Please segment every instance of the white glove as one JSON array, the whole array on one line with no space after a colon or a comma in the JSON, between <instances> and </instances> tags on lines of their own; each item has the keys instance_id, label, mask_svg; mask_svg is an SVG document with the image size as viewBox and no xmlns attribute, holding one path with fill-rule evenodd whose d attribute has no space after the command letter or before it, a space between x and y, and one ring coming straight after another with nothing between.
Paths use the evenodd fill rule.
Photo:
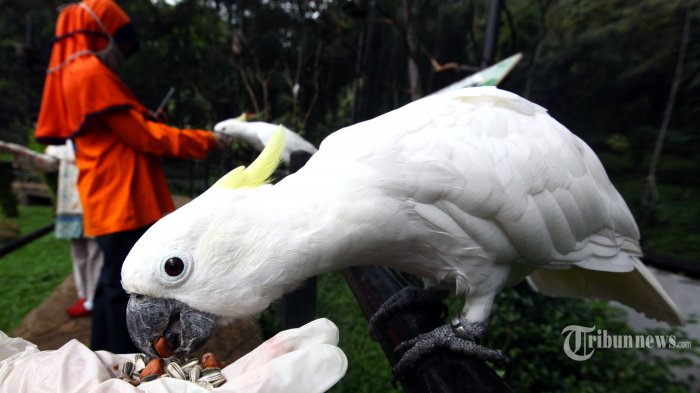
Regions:
<instances>
[{"instance_id":1,"label":"white glove","mask_svg":"<svg viewBox=\"0 0 700 393\"><path fill-rule=\"evenodd\" d=\"M133 359L133 355L119 355L104 351L93 352L76 340L72 340L56 351L38 351L34 345L24 340L10 338L0 331L0 393L40 393L45 392L70 393L207 393L205 389L189 382L172 378L162 378L134 387L128 383L112 377L112 366ZM338 348L338 328L328 319L319 319L302 327L281 332L238 360L221 370L228 382L213 391L224 393L287 392L291 391L324 392L344 376L347 368L347 360L342 350Z\"/></svg>"}]
</instances>

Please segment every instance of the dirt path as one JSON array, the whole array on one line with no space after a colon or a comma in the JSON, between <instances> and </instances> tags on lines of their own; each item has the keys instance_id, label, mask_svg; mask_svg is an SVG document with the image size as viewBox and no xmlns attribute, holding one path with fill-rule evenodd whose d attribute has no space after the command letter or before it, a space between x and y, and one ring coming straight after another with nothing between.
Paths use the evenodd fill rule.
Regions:
<instances>
[{"instance_id":1,"label":"dirt path","mask_svg":"<svg viewBox=\"0 0 700 393\"><path fill-rule=\"evenodd\" d=\"M73 319L66 315L64 310L72 304L77 297L72 274L60 285L53 292L50 297L25 317L19 327L9 334L10 336L21 337L35 344L42 350L49 350L58 349L71 339L75 338L84 344L89 346L91 317ZM221 359L230 363L252 350L260 344L262 336L260 328L257 322L249 321L238 321L224 327L218 327L212 337L203 348L195 353L200 355L206 352L214 352Z\"/></svg>"}]
</instances>

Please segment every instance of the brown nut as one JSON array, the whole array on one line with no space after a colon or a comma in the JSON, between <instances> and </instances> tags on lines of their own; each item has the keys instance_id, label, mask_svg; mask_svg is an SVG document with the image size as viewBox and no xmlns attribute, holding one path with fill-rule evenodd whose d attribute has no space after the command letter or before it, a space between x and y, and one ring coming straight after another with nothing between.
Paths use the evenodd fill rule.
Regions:
<instances>
[{"instance_id":1,"label":"brown nut","mask_svg":"<svg viewBox=\"0 0 700 393\"><path fill-rule=\"evenodd\" d=\"M141 370L140 375L143 380L146 376L153 375L159 375L164 373L163 364L163 360L160 358L154 358Z\"/></svg>"},{"instance_id":2,"label":"brown nut","mask_svg":"<svg viewBox=\"0 0 700 393\"><path fill-rule=\"evenodd\" d=\"M173 352L165 337L161 336L155 341L153 345L155 350L161 358L167 358L173 356Z\"/></svg>"},{"instance_id":3,"label":"brown nut","mask_svg":"<svg viewBox=\"0 0 700 393\"><path fill-rule=\"evenodd\" d=\"M209 352L210 353L205 353L202 357L201 361L201 365L203 368L207 368L214 367L221 368L225 367L226 363L222 361L219 361L218 359L213 353Z\"/></svg>"}]
</instances>

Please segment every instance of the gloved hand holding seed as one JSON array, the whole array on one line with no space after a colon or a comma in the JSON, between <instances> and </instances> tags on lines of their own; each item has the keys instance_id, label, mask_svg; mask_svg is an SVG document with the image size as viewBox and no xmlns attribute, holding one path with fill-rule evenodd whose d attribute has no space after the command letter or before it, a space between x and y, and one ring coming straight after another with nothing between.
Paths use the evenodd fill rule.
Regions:
<instances>
[{"instance_id":1,"label":"gloved hand holding seed","mask_svg":"<svg viewBox=\"0 0 700 393\"><path fill-rule=\"evenodd\" d=\"M137 388L119 378L118 365L134 361L134 355L113 354L105 351L92 351L76 340L72 340L59 349L51 351L40 351L32 344L20 338L10 338L0 331L0 393L41 393L45 392L72 393L204 393L208 390L188 381L172 378L161 378L148 382L142 382ZM265 342L245 356L220 370L228 382L212 391L225 393L278 392L298 391L311 392L322 392L327 390L343 377L347 368L347 360L342 350L338 348L338 328L328 319L319 319L301 327L281 332Z\"/></svg>"}]
</instances>

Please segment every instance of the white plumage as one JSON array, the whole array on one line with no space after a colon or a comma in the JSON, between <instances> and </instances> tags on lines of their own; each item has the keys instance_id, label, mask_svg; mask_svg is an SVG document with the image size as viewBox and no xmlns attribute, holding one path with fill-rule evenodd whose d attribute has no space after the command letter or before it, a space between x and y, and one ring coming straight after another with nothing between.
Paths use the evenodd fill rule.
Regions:
<instances>
[{"instance_id":1,"label":"white plumage","mask_svg":"<svg viewBox=\"0 0 700 393\"><path fill-rule=\"evenodd\" d=\"M228 318L245 318L263 311L274 300L310 276L356 264L382 264L422 276L431 284L452 288L467 298L460 320L470 323L487 322L496 293L530 275L533 283L545 293L619 300L654 318L680 324L684 319L668 295L640 261L639 232L631 213L591 149L538 106L514 94L494 88L471 88L428 97L369 121L341 129L325 139L316 155L298 172L273 185L244 189L212 188L187 205L155 224L137 243L123 266L123 284L128 291L148 296L174 298L194 308ZM161 262L174 254L192 261L189 274L174 285L161 278Z\"/></svg>"},{"instance_id":2,"label":"white plumage","mask_svg":"<svg viewBox=\"0 0 700 393\"><path fill-rule=\"evenodd\" d=\"M260 152L266 146L271 136L279 127L283 127L286 133L286 139L287 143L282 154L282 159L285 163L289 164L291 153L295 151L303 151L313 155L318 149L312 144L295 132L281 125L276 125L264 122L249 122L244 120L245 115L241 116L242 117L230 119L217 123L214 128L214 132L220 132L236 139L247 143Z\"/></svg>"}]
</instances>

